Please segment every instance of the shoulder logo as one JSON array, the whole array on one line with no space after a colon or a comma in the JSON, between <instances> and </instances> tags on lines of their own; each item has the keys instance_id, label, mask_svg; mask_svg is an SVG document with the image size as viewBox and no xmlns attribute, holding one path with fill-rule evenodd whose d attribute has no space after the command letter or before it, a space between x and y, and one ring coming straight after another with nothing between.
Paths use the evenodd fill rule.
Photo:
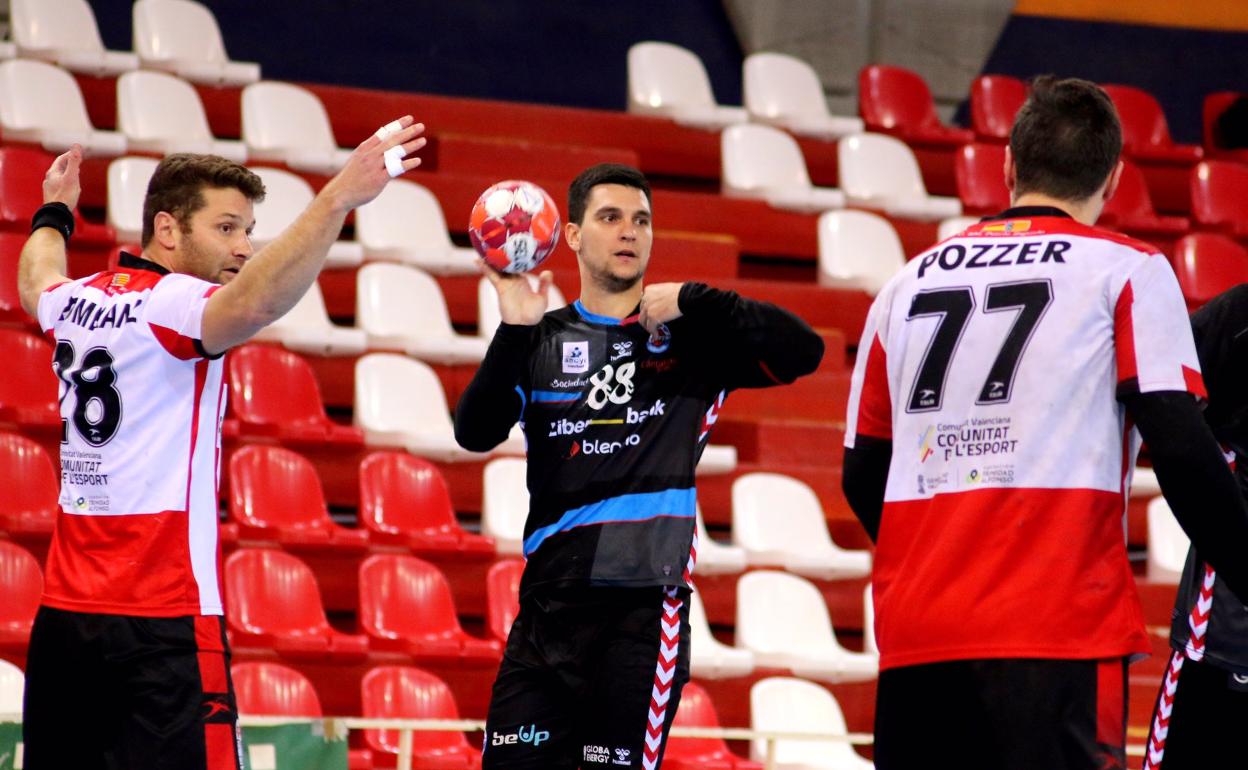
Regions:
<instances>
[{"instance_id":1,"label":"shoulder logo","mask_svg":"<svg viewBox=\"0 0 1248 770\"><path fill-rule=\"evenodd\" d=\"M589 366L588 341L573 341L571 342L564 342L562 350L563 354L562 371L569 374L587 373Z\"/></svg>"}]
</instances>

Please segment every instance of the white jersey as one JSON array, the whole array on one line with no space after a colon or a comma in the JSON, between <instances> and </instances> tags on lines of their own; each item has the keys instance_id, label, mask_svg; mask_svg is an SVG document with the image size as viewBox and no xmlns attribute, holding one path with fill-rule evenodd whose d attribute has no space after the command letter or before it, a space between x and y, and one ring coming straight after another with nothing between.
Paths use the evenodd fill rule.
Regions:
<instances>
[{"instance_id":1,"label":"white jersey","mask_svg":"<svg viewBox=\"0 0 1248 770\"><path fill-rule=\"evenodd\" d=\"M1185 307L1171 267L1153 247L1077 223L1053 209L1007 211L1008 218L979 224L915 258L878 296L868 316L855 369L847 419L846 445L868 435L893 441L874 575L879 642L883 668L959 658L1025 657L1074 658L1110 657L1149 650L1125 549L1124 524L1126 493L1138 443L1117 398L1129 392L1184 391L1205 395Z\"/></svg>"},{"instance_id":2,"label":"white jersey","mask_svg":"<svg viewBox=\"0 0 1248 770\"><path fill-rule=\"evenodd\" d=\"M120 268L51 287L39 297L38 323L55 342L53 368L60 381L60 408L62 419L60 512L47 561L43 604L72 611L151 616L209 615L222 613L219 566L217 493L220 455L220 426L226 402L221 358L207 359L199 342L202 316L208 298L218 286L188 275L170 274L156 264L124 254Z\"/></svg>"}]
</instances>

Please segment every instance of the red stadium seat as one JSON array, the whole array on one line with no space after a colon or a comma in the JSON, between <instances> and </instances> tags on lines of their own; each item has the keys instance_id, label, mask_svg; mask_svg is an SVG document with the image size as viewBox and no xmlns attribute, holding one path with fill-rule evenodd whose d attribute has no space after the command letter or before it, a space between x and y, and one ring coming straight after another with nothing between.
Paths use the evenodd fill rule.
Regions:
<instances>
[{"instance_id":1,"label":"red stadium seat","mask_svg":"<svg viewBox=\"0 0 1248 770\"><path fill-rule=\"evenodd\" d=\"M23 656L28 645L32 625L42 596L43 584L42 574L38 561L25 549L6 541L0 541L0 597L4 597L0 604L0 653Z\"/></svg>"},{"instance_id":2,"label":"red stadium seat","mask_svg":"<svg viewBox=\"0 0 1248 770\"><path fill-rule=\"evenodd\" d=\"M1104 208L1098 224L1130 232L1141 237L1156 235L1175 237L1184 234L1190 227L1190 221L1185 217L1159 215L1154 208L1143 173L1136 164L1124 158L1122 173L1117 191Z\"/></svg>"},{"instance_id":3,"label":"red stadium seat","mask_svg":"<svg viewBox=\"0 0 1248 770\"><path fill-rule=\"evenodd\" d=\"M940 122L929 87L918 74L904 68L882 65L869 65L859 72L859 112L866 124L867 130L891 134L911 143L947 145L959 145L973 140L973 134L968 130L944 125Z\"/></svg>"},{"instance_id":4,"label":"red stadium seat","mask_svg":"<svg viewBox=\"0 0 1248 770\"><path fill-rule=\"evenodd\" d=\"M0 232L0 325L5 325L37 329L37 322L22 309L17 282L18 264L21 250L27 239L27 234L4 232Z\"/></svg>"},{"instance_id":5,"label":"red stadium seat","mask_svg":"<svg viewBox=\"0 0 1248 770\"><path fill-rule=\"evenodd\" d=\"M47 341L28 332L10 329L0 329L0 357L10 374L0 378L0 423L15 424L27 429L60 430L61 420L59 409L57 379L52 370L53 348Z\"/></svg>"},{"instance_id":6,"label":"red stadium seat","mask_svg":"<svg viewBox=\"0 0 1248 770\"><path fill-rule=\"evenodd\" d=\"M319 717L323 714L321 704L313 686L303 674L294 669L281 664L265 662L248 662L232 665L231 671L239 712L245 715L305 717ZM348 755L348 770L372 770L370 752L351 749Z\"/></svg>"},{"instance_id":7,"label":"red stadium seat","mask_svg":"<svg viewBox=\"0 0 1248 770\"><path fill-rule=\"evenodd\" d=\"M955 156L955 175L959 197L963 203L964 213L995 214L1010 208L1010 194L1005 183L1004 172L1005 150L1004 145L973 143L962 146Z\"/></svg>"},{"instance_id":8,"label":"red stadium seat","mask_svg":"<svg viewBox=\"0 0 1248 770\"><path fill-rule=\"evenodd\" d=\"M1191 176L1191 191L1193 219L1201 227L1219 230L1241 238L1248 238L1248 189L1248 165L1225 161L1206 161L1197 165Z\"/></svg>"},{"instance_id":9,"label":"red stadium seat","mask_svg":"<svg viewBox=\"0 0 1248 770\"><path fill-rule=\"evenodd\" d=\"M458 523L445 478L433 463L405 452L382 451L372 453L361 462L359 469L360 503L359 517L374 542L404 545L421 555L439 555L456 554L473 559L491 559L496 551L494 539L468 532Z\"/></svg>"},{"instance_id":10,"label":"red stadium seat","mask_svg":"<svg viewBox=\"0 0 1248 770\"><path fill-rule=\"evenodd\" d=\"M664 770L761 770L763 765L738 757L730 752L724 740L720 738L693 738L669 737L663 763ZM719 728L720 724L714 705L705 690L696 683L690 682L683 687L680 703L673 723L674 727L698 727Z\"/></svg>"},{"instance_id":11,"label":"red stadium seat","mask_svg":"<svg viewBox=\"0 0 1248 770\"><path fill-rule=\"evenodd\" d=\"M0 499L0 530L13 535L37 534L47 536L52 532L59 510L59 476L51 459L41 445L20 434L0 432L0 487L6 491Z\"/></svg>"},{"instance_id":12,"label":"red stadium seat","mask_svg":"<svg viewBox=\"0 0 1248 770\"><path fill-rule=\"evenodd\" d=\"M232 665L231 671L239 712L248 715L275 716L320 717L323 713L319 699L311 683L301 672L284 665L266 662L246 662Z\"/></svg>"},{"instance_id":13,"label":"red stadium seat","mask_svg":"<svg viewBox=\"0 0 1248 770\"><path fill-rule=\"evenodd\" d=\"M424 664L481 663L496 664L501 657L502 645L498 640L477 639L465 633L459 623L450 586L445 576L433 565L412 556L379 553L368 558L359 567L359 624L370 638L370 648L405 652Z\"/></svg>"},{"instance_id":14,"label":"red stadium seat","mask_svg":"<svg viewBox=\"0 0 1248 770\"><path fill-rule=\"evenodd\" d=\"M975 79L971 86L970 105L972 128L978 140L1007 144L1014 119L1027 98L1027 85L1020 79L1003 75L984 75Z\"/></svg>"},{"instance_id":15,"label":"red stadium seat","mask_svg":"<svg viewBox=\"0 0 1248 770\"><path fill-rule=\"evenodd\" d=\"M43 179L55 156L33 148L17 146L0 147L0 229L24 233L29 232L31 218L42 204L42 185ZM73 243L75 247L91 247L102 248L111 247L116 241L115 231L106 225L87 223L76 209Z\"/></svg>"},{"instance_id":16,"label":"red stadium seat","mask_svg":"<svg viewBox=\"0 0 1248 770\"><path fill-rule=\"evenodd\" d=\"M269 445L247 445L237 450L230 459L230 516L238 525L240 538L268 540L294 548L344 550L361 552L367 548L369 538L366 530L341 527L330 518L320 480L312 463L300 454L285 448Z\"/></svg>"},{"instance_id":17,"label":"red stadium seat","mask_svg":"<svg viewBox=\"0 0 1248 770\"><path fill-rule=\"evenodd\" d=\"M380 666L369 671L360 681L364 718L439 719L459 719L458 709L449 687L436 676L415 668L403 666ZM412 736L413 766L425 770L474 770L481 767L481 755L460 732L416 731ZM394 767L399 748L399 732L392 730L365 730L365 743L373 752L374 767Z\"/></svg>"},{"instance_id":18,"label":"red stadium seat","mask_svg":"<svg viewBox=\"0 0 1248 770\"><path fill-rule=\"evenodd\" d=\"M1207 157L1229 160L1248 163L1248 148L1226 148L1222 138L1218 134L1216 123L1220 116L1233 104L1240 99L1248 98L1248 92L1223 91L1206 94L1202 107L1202 143Z\"/></svg>"},{"instance_id":19,"label":"red stadium seat","mask_svg":"<svg viewBox=\"0 0 1248 770\"><path fill-rule=\"evenodd\" d=\"M486 580L487 626L491 635L505 643L512 624L519 611L519 588L525 562L518 559L508 559L497 563L490 568Z\"/></svg>"},{"instance_id":20,"label":"red stadium seat","mask_svg":"<svg viewBox=\"0 0 1248 770\"><path fill-rule=\"evenodd\" d=\"M318 386L310 365L298 354L282 348L255 344L242 346L230 354L228 365L231 411L241 434L273 437L283 442L339 445L345 447L363 447L363 433L356 427L336 424L326 415Z\"/></svg>"},{"instance_id":21,"label":"red stadium seat","mask_svg":"<svg viewBox=\"0 0 1248 770\"><path fill-rule=\"evenodd\" d=\"M1108 84L1102 86L1113 102L1119 114L1123 132L1124 150L1133 157L1142 160L1194 163L1203 157L1203 149L1196 145L1181 145L1174 142L1171 137L1165 115L1156 99L1146 91L1132 86Z\"/></svg>"},{"instance_id":22,"label":"red stadium seat","mask_svg":"<svg viewBox=\"0 0 1248 770\"><path fill-rule=\"evenodd\" d=\"M1226 237L1215 233L1192 233L1178 240L1172 262L1182 291L1190 309L1194 309L1215 296L1241 283L1248 282L1248 249Z\"/></svg>"},{"instance_id":23,"label":"red stadium seat","mask_svg":"<svg viewBox=\"0 0 1248 770\"><path fill-rule=\"evenodd\" d=\"M290 658L353 660L363 659L368 653L368 637L341 633L329 626L315 577L309 567L296 557L281 551L266 549L240 549L225 560L225 577L227 625L236 646L266 647Z\"/></svg>"}]
</instances>

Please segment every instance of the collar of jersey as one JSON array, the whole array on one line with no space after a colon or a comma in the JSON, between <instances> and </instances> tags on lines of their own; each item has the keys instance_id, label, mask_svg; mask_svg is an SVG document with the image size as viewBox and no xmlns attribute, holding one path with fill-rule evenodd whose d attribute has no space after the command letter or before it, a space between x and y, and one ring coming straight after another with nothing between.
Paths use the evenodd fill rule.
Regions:
<instances>
[{"instance_id":1,"label":"collar of jersey","mask_svg":"<svg viewBox=\"0 0 1248 770\"><path fill-rule=\"evenodd\" d=\"M1053 217L1067 219L1074 219L1071 215L1060 208L1049 206L1023 206L1008 209L998 214L984 217L979 221L984 222L1023 218L1046 217Z\"/></svg>"},{"instance_id":2,"label":"collar of jersey","mask_svg":"<svg viewBox=\"0 0 1248 770\"><path fill-rule=\"evenodd\" d=\"M119 267L123 267L141 270L145 270L155 272L161 275L168 275L171 271L161 265L126 252L122 251L119 258Z\"/></svg>"},{"instance_id":3,"label":"collar of jersey","mask_svg":"<svg viewBox=\"0 0 1248 770\"><path fill-rule=\"evenodd\" d=\"M622 319L596 314L591 312L586 309L579 298L572 304L576 311L581 315L583 319L592 323L603 325L620 326L637 323L639 316L638 310L634 310L632 314Z\"/></svg>"}]
</instances>

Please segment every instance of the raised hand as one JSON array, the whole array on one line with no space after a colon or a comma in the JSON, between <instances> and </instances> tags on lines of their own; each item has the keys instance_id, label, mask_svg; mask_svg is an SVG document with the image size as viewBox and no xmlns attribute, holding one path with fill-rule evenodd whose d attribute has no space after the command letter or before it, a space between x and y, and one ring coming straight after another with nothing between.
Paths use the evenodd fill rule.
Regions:
<instances>
[{"instance_id":1,"label":"raised hand","mask_svg":"<svg viewBox=\"0 0 1248 770\"><path fill-rule=\"evenodd\" d=\"M653 334L659 325L679 318L682 314L678 301L682 283L659 283L645 287L641 296L639 321L647 330Z\"/></svg>"},{"instance_id":2,"label":"raised hand","mask_svg":"<svg viewBox=\"0 0 1248 770\"><path fill-rule=\"evenodd\" d=\"M482 260L478 260L478 267L498 292L501 319L505 323L516 325L535 325L540 322L546 311L548 302L548 291L553 280L553 275L550 270L543 271L539 274L536 287L531 285L526 275L502 273L490 267Z\"/></svg>"},{"instance_id":3,"label":"raised hand","mask_svg":"<svg viewBox=\"0 0 1248 770\"><path fill-rule=\"evenodd\" d=\"M391 148L401 145L405 156L400 162L404 173L420 165L421 159L412 154L426 145L426 139L421 135L425 128L423 124L415 122L413 116L407 115L396 121L398 129L387 134L382 138L376 134L369 137L355 149L347 163L325 187L324 192L330 194L337 207L348 210L358 207L376 198L392 178L385 161L385 152Z\"/></svg>"},{"instance_id":4,"label":"raised hand","mask_svg":"<svg viewBox=\"0 0 1248 770\"><path fill-rule=\"evenodd\" d=\"M81 191L79 171L83 156L83 148L78 144L73 144L69 150L56 158L45 175L42 187L44 203L61 202L72 210L76 207Z\"/></svg>"}]
</instances>

